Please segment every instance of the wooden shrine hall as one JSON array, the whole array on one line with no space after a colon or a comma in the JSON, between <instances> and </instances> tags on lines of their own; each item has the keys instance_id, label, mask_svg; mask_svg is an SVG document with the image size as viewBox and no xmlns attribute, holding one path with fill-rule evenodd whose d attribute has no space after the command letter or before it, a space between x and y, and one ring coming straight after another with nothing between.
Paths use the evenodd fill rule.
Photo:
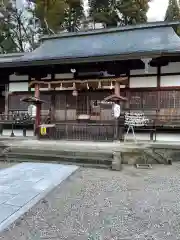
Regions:
<instances>
[{"instance_id":1,"label":"wooden shrine hall","mask_svg":"<svg viewBox=\"0 0 180 240\"><path fill-rule=\"evenodd\" d=\"M58 35L46 36L42 38L40 46L32 52L19 54L0 58L0 63L2 84L6 84L8 103L5 109L6 114L15 110L26 111L29 103L23 103L19 100L23 98L33 97L33 103L36 104L36 129L45 122L47 115L49 116L49 123L54 124L55 128L52 133L52 138L59 139L106 140L123 139L124 129L123 118L124 112L128 111L143 112L157 127L165 128L174 125L180 129L180 120L179 116L180 110L180 39L176 34L172 28L180 22L165 23L167 22L155 22L140 25L94 30L84 32L68 33L62 33ZM120 116L116 120L112 110L114 104L120 105Z\"/></svg>"}]
</instances>

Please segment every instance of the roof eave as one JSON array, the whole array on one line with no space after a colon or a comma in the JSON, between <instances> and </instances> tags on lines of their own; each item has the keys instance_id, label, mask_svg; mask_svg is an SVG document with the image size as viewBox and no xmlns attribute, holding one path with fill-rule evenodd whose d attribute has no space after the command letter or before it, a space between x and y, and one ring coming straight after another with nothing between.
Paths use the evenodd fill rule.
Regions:
<instances>
[{"instance_id":1,"label":"roof eave","mask_svg":"<svg viewBox=\"0 0 180 240\"><path fill-rule=\"evenodd\" d=\"M128 54L114 55L103 56L89 57L81 58L77 58L49 59L39 59L32 61L21 61L20 58L18 62L17 58L15 61L11 62L2 63L0 64L0 68L9 68L28 67L35 67L47 65L57 65L74 64L87 63L102 62L124 60L129 60L147 58L153 58L173 56L179 56L180 54L180 49L179 51L165 52L160 51L148 52L140 52Z\"/></svg>"},{"instance_id":2,"label":"roof eave","mask_svg":"<svg viewBox=\"0 0 180 240\"><path fill-rule=\"evenodd\" d=\"M74 58L52 59L39 59L32 61L20 61L22 60L17 61L2 63L0 66L0 68L17 67L23 66L22 67L36 66L49 65L47 64L58 65L71 64L84 63L112 61L137 59L146 58L156 58L161 56L162 54L159 50L158 52L146 53L137 53L131 54L113 55L103 56L89 57L81 58L83 57L78 58Z\"/></svg>"}]
</instances>

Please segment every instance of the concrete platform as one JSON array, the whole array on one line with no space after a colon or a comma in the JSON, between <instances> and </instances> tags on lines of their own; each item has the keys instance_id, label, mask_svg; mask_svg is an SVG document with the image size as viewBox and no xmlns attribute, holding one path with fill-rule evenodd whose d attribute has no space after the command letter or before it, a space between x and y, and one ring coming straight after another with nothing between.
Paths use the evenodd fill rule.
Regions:
<instances>
[{"instance_id":1,"label":"concrete platform","mask_svg":"<svg viewBox=\"0 0 180 240\"><path fill-rule=\"evenodd\" d=\"M41 140L26 138L21 139L17 138L13 138L15 139L13 140L9 139L2 139L0 142L5 145L10 147L13 148L40 150L44 150L52 152L55 151L60 151L64 150L69 151L77 150L80 152L96 151L100 152L104 152L121 151L125 148L125 149L129 149L138 148L138 149L148 147L176 149L180 149L180 141L176 141L176 139L174 139L174 141L164 139L164 141L155 141L157 142L138 140L136 144L134 141L121 142L117 141L111 142L103 142L81 141L66 141L60 140L62 141L48 140Z\"/></svg>"},{"instance_id":2,"label":"concrete platform","mask_svg":"<svg viewBox=\"0 0 180 240\"><path fill-rule=\"evenodd\" d=\"M58 185L75 171L79 168L75 166L68 166L57 164L30 163L29 163L21 163L9 168L0 171L0 232L6 228L23 214L26 212L56 186Z\"/></svg>"},{"instance_id":3,"label":"concrete platform","mask_svg":"<svg viewBox=\"0 0 180 240\"><path fill-rule=\"evenodd\" d=\"M171 133L165 133L157 132L157 136L156 137L157 141L162 141L162 142L166 141L170 142L173 141L171 142L177 141L175 142L180 142L180 133L178 130L177 132ZM136 133L136 136L137 140L142 141L149 141L150 139L150 134L148 133L144 133L140 132L142 133ZM14 130L15 138L22 139L24 138L23 135L23 129L18 129L20 130ZM10 137L11 133L11 129L5 129L5 131L4 129L1 137L0 135L0 139L2 138L6 138ZM26 138L35 138L33 130L27 130L26 135L27 136ZM127 138L127 139L133 141L133 136L130 132Z\"/></svg>"}]
</instances>

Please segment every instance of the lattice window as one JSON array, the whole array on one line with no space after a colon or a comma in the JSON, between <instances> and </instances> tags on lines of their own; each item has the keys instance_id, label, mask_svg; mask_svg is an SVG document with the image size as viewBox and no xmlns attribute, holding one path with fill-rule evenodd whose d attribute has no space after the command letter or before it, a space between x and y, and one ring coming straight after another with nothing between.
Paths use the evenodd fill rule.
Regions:
<instances>
[{"instance_id":1,"label":"lattice window","mask_svg":"<svg viewBox=\"0 0 180 240\"><path fill-rule=\"evenodd\" d=\"M9 107L8 105L9 111L27 111L28 109L29 104L21 101L21 99L25 96L31 96L31 93L28 93L24 94L15 94L9 95Z\"/></svg>"},{"instance_id":2,"label":"lattice window","mask_svg":"<svg viewBox=\"0 0 180 240\"><path fill-rule=\"evenodd\" d=\"M51 101L51 95L49 94L45 94L41 93L40 95L40 99L46 102L42 104L42 110L49 110L50 109Z\"/></svg>"},{"instance_id":3,"label":"lattice window","mask_svg":"<svg viewBox=\"0 0 180 240\"><path fill-rule=\"evenodd\" d=\"M60 93L56 93L55 100L55 109L58 110L65 110L66 108L66 97L65 93L61 92Z\"/></svg>"},{"instance_id":4,"label":"lattice window","mask_svg":"<svg viewBox=\"0 0 180 240\"><path fill-rule=\"evenodd\" d=\"M69 109L76 109L77 105L77 101L78 97L72 95L72 91L67 91L65 92L66 96L66 108ZM78 93L79 95L79 92Z\"/></svg>"},{"instance_id":5,"label":"lattice window","mask_svg":"<svg viewBox=\"0 0 180 240\"><path fill-rule=\"evenodd\" d=\"M134 109L134 110L138 109L136 110L142 109L142 92L131 92L130 95L130 109Z\"/></svg>"},{"instance_id":6,"label":"lattice window","mask_svg":"<svg viewBox=\"0 0 180 240\"><path fill-rule=\"evenodd\" d=\"M143 92L142 95L142 102L143 110L153 110L158 108L158 91L145 91L147 92Z\"/></svg>"},{"instance_id":7,"label":"lattice window","mask_svg":"<svg viewBox=\"0 0 180 240\"><path fill-rule=\"evenodd\" d=\"M178 91L161 91L160 94L160 108L164 109L167 108L175 108L180 107L180 92Z\"/></svg>"}]
</instances>

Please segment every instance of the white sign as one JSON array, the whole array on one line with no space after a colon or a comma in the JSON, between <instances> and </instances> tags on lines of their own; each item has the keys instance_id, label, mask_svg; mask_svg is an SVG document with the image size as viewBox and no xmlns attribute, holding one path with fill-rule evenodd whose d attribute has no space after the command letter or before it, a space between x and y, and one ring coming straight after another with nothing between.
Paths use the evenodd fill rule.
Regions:
<instances>
[{"instance_id":1,"label":"white sign","mask_svg":"<svg viewBox=\"0 0 180 240\"><path fill-rule=\"evenodd\" d=\"M120 116L120 110L121 112L120 105L118 104L114 104L113 107L113 114L115 118L119 118Z\"/></svg>"},{"instance_id":2,"label":"white sign","mask_svg":"<svg viewBox=\"0 0 180 240\"><path fill-rule=\"evenodd\" d=\"M143 126L147 125L147 123L149 122L149 118L148 120L144 115L144 113L139 113L129 112L131 113L126 112L125 115L125 125L132 126Z\"/></svg>"}]
</instances>

